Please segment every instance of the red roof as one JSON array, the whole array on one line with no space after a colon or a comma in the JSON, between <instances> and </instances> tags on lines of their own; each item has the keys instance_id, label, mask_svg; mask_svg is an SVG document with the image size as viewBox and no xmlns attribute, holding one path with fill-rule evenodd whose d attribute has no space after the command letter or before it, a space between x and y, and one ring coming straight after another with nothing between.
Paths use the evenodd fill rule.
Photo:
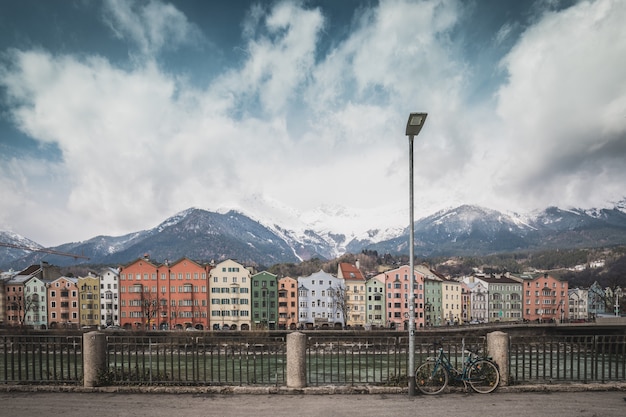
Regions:
<instances>
[{"instance_id":1,"label":"red roof","mask_svg":"<svg viewBox=\"0 0 626 417\"><path fill-rule=\"evenodd\" d=\"M349 263L339 263L338 268L338 276L345 279L350 280L355 280L366 281L363 275L361 272L356 266Z\"/></svg>"}]
</instances>

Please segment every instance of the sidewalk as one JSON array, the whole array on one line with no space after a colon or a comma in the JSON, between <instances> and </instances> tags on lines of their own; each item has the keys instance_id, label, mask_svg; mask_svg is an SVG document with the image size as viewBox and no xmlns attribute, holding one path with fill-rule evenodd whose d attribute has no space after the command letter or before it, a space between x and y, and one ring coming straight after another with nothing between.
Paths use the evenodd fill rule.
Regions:
<instances>
[{"instance_id":1,"label":"sidewalk","mask_svg":"<svg viewBox=\"0 0 626 417\"><path fill-rule=\"evenodd\" d=\"M405 394L347 395L230 395L207 393L149 393L57 392L0 392L3 415L15 416L112 417L170 417L174 416L265 417L318 417L323 416L344 417L413 417L417 416L444 417L454 416L509 417L547 416L552 417L623 417L626 413L625 391L581 392L498 392L486 395L476 394L446 393L432 396L423 395L411 397ZM323 393L316 389L307 393Z\"/></svg>"},{"instance_id":2,"label":"sidewalk","mask_svg":"<svg viewBox=\"0 0 626 417\"><path fill-rule=\"evenodd\" d=\"M364 386L328 386L308 387L300 389L272 386L108 386L88 388L70 385L0 385L0 392L63 392L86 393L157 393L180 394L267 395L372 395L407 395L408 389L404 387ZM604 384L596 383L584 384L580 383L562 384L545 384L501 386L495 391L499 393L552 392L587 392L626 391L626 382L613 382ZM461 387L449 387L443 392L452 393L462 393L467 392ZM417 396L423 395L418 392Z\"/></svg>"}]
</instances>

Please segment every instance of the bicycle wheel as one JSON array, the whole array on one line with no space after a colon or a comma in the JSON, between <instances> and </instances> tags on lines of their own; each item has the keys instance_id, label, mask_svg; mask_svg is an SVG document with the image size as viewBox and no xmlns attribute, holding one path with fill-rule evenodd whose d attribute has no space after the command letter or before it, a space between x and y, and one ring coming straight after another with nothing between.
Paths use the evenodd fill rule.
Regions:
<instances>
[{"instance_id":1,"label":"bicycle wheel","mask_svg":"<svg viewBox=\"0 0 626 417\"><path fill-rule=\"evenodd\" d=\"M478 360L472 364L468 372L468 383L475 392L484 394L492 392L497 388L500 380L500 376L498 368L495 363L489 360Z\"/></svg>"},{"instance_id":2,"label":"bicycle wheel","mask_svg":"<svg viewBox=\"0 0 626 417\"><path fill-rule=\"evenodd\" d=\"M436 362L426 362L417 369L415 374L417 387L422 393L431 395L440 393L446 387L449 378L447 372L443 366Z\"/></svg>"}]
</instances>

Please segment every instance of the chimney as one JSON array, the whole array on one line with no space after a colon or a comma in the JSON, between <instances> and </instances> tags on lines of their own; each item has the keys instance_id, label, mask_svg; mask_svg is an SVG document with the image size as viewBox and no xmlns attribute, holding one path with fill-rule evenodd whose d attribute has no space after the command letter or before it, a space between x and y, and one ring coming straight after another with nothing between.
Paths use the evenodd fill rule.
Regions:
<instances>
[{"instance_id":1,"label":"chimney","mask_svg":"<svg viewBox=\"0 0 626 417\"><path fill-rule=\"evenodd\" d=\"M355 263L356 268L360 270L360 261L357 259Z\"/></svg>"}]
</instances>

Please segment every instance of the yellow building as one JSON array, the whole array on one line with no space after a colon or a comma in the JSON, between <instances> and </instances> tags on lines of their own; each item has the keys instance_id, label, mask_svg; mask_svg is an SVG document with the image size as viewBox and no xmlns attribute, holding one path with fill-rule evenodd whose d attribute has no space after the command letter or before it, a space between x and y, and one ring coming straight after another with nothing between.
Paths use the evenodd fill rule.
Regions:
<instances>
[{"instance_id":1,"label":"yellow building","mask_svg":"<svg viewBox=\"0 0 626 417\"><path fill-rule=\"evenodd\" d=\"M213 329L222 329L226 326L232 330L249 330L251 326L251 275L250 271L240 264L232 260L226 260L216 265L210 272L210 296L209 294L210 322Z\"/></svg>"},{"instance_id":2,"label":"yellow building","mask_svg":"<svg viewBox=\"0 0 626 417\"><path fill-rule=\"evenodd\" d=\"M462 287L461 283L453 280L444 279L442 282L442 324L460 324L463 322L462 309Z\"/></svg>"},{"instance_id":3,"label":"yellow building","mask_svg":"<svg viewBox=\"0 0 626 417\"><path fill-rule=\"evenodd\" d=\"M80 326L91 326L96 327L100 325L100 278L90 273L87 277L78 277L79 301L79 318Z\"/></svg>"},{"instance_id":4,"label":"yellow building","mask_svg":"<svg viewBox=\"0 0 626 417\"><path fill-rule=\"evenodd\" d=\"M364 277L357 265L353 265L349 263L339 263L338 268L337 278L343 278L345 283L346 313L346 325L352 327L364 327L366 323L366 282Z\"/></svg>"}]
</instances>

